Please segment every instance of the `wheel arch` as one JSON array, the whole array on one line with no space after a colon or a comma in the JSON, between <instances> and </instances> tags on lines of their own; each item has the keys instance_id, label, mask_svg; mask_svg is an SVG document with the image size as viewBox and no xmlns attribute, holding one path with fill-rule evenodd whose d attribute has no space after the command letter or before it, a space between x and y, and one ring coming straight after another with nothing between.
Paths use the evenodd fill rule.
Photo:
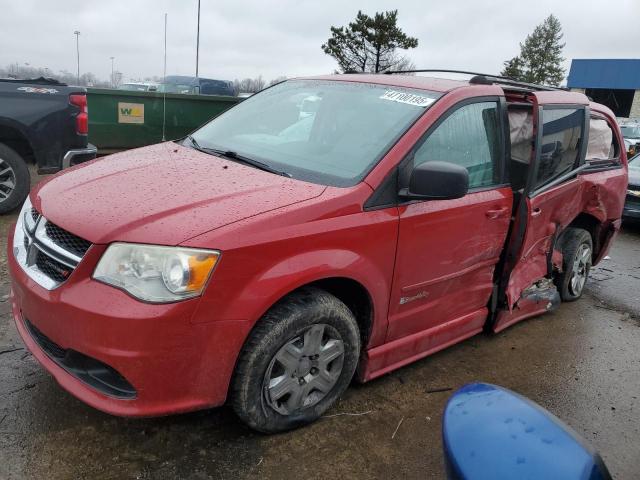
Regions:
<instances>
[{"instance_id":1,"label":"wheel arch","mask_svg":"<svg viewBox=\"0 0 640 480\"><path fill-rule=\"evenodd\" d=\"M347 276L327 276L298 285L289 289L286 293L282 294L266 308L265 313L272 309L275 305L286 300L289 296L306 288L317 288L325 291L333 295L345 304L353 314L356 319L360 332L361 340L363 348L367 345L372 333L374 322L374 305L372 297L368 289L359 281ZM263 313L252 326L250 331L252 331L260 321L264 315ZM251 335L248 333L247 338Z\"/></svg>"},{"instance_id":2,"label":"wheel arch","mask_svg":"<svg viewBox=\"0 0 640 480\"><path fill-rule=\"evenodd\" d=\"M585 212L581 212L563 229L558 238L558 244L560 246L564 235L568 230L570 228L580 228L586 230L591 236L593 247L593 259L597 259L603 244L603 236L607 230L603 222L591 214Z\"/></svg>"},{"instance_id":3,"label":"wheel arch","mask_svg":"<svg viewBox=\"0 0 640 480\"><path fill-rule=\"evenodd\" d=\"M0 143L3 143L15 151L28 163L36 163L37 160L34 149L23 130L17 125L8 123L0 118Z\"/></svg>"}]
</instances>

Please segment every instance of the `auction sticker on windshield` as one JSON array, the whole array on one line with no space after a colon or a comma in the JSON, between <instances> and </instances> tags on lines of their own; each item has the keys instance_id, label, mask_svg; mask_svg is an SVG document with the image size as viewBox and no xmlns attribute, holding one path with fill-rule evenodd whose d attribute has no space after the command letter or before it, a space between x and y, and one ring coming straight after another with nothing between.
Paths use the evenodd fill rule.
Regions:
<instances>
[{"instance_id":1,"label":"auction sticker on windshield","mask_svg":"<svg viewBox=\"0 0 640 480\"><path fill-rule=\"evenodd\" d=\"M409 93L391 90L387 90L380 98L381 99L388 100L423 107L426 107L433 103L435 99L428 97Z\"/></svg>"}]
</instances>

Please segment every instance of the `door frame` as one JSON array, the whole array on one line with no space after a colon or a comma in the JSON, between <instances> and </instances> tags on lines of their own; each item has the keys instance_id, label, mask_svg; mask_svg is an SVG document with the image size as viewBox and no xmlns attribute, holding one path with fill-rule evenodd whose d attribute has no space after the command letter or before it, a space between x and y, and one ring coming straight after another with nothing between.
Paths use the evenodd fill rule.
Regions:
<instances>
[{"instance_id":1,"label":"door frame","mask_svg":"<svg viewBox=\"0 0 640 480\"><path fill-rule=\"evenodd\" d=\"M534 141L531 162L526 184L514 210L512 223L505 248L505 258L500 272L496 272L497 284L497 290L491 315L487 327L495 331L501 311L510 314L513 305L509 304L507 292L511 275L518 264L530 217L529 207L531 200L557 186L579 176L582 171L587 169L589 165L586 161L586 153L588 145L590 118L591 112L588 103L584 104L575 103L543 102L539 101L535 91L528 96L532 103L534 135ZM543 135L544 111L574 109L583 111L582 128L579 152L571 170L537 188L535 186L539 169ZM550 250L547 254L547 275L552 274L552 257L555 244L561 232L556 228ZM499 327L498 331L519 320L541 313L537 310L524 311L520 317L516 315Z\"/></svg>"}]
</instances>

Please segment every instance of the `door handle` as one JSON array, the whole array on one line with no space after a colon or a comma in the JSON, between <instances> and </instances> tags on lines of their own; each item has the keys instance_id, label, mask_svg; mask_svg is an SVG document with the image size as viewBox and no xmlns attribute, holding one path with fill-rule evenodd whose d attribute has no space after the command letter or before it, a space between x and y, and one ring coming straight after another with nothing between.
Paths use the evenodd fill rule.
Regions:
<instances>
[{"instance_id":1,"label":"door handle","mask_svg":"<svg viewBox=\"0 0 640 480\"><path fill-rule=\"evenodd\" d=\"M531 215L532 217L536 217L540 215L542 212L543 211L539 208L534 208L532 211Z\"/></svg>"},{"instance_id":2,"label":"door handle","mask_svg":"<svg viewBox=\"0 0 640 480\"><path fill-rule=\"evenodd\" d=\"M502 208L489 210L486 213L487 218L492 219L497 219L502 218L507 214L509 213L509 208L505 207Z\"/></svg>"}]
</instances>

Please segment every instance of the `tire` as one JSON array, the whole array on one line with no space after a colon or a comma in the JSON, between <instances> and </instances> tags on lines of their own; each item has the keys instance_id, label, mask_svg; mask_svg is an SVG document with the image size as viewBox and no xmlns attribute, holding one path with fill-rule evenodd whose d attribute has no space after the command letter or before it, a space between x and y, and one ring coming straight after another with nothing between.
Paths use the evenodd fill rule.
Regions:
<instances>
[{"instance_id":1,"label":"tire","mask_svg":"<svg viewBox=\"0 0 640 480\"><path fill-rule=\"evenodd\" d=\"M22 157L7 145L0 143L0 214L4 214L12 211L21 206L27 198L30 188L30 174L26 163Z\"/></svg>"},{"instance_id":2,"label":"tire","mask_svg":"<svg viewBox=\"0 0 640 480\"><path fill-rule=\"evenodd\" d=\"M561 250L563 254L563 272L558 275L556 282L562 300L566 302L574 301L578 299L582 296L592 263L593 251L593 247L591 235L586 230L579 228L568 228L561 238Z\"/></svg>"},{"instance_id":3,"label":"tire","mask_svg":"<svg viewBox=\"0 0 640 480\"><path fill-rule=\"evenodd\" d=\"M311 423L320 417L339 397L348 387L356 368L360 352L360 335L355 317L345 304L326 291L315 288L305 288L284 298L260 319L250 334L240 354L231 387L231 404L239 418L251 428L266 433L283 432Z\"/></svg>"}]
</instances>

